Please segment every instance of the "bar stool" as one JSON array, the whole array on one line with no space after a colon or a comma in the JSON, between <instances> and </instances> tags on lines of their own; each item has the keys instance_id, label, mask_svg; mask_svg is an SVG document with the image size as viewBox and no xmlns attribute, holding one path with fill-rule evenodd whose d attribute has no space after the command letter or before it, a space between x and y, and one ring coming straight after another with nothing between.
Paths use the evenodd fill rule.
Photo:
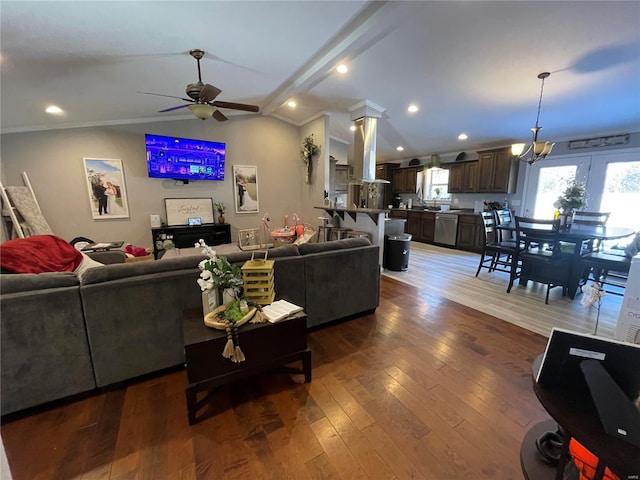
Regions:
<instances>
[{"instance_id":1,"label":"bar stool","mask_svg":"<svg viewBox=\"0 0 640 480\"><path fill-rule=\"evenodd\" d=\"M355 230L351 230L347 232L347 238L369 238L369 233L367 232Z\"/></svg>"},{"instance_id":2,"label":"bar stool","mask_svg":"<svg viewBox=\"0 0 640 480\"><path fill-rule=\"evenodd\" d=\"M324 242L328 241L331 237L332 226L329 222L333 219L326 217L322 216L317 218L323 223L318 226L317 239L317 243Z\"/></svg>"},{"instance_id":3,"label":"bar stool","mask_svg":"<svg viewBox=\"0 0 640 480\"><path fill-rule=\"evenodd\" d=\"M339 240L347 238L348 232L353 230L352 229L340 227L332 227L331 229L330 236L330 240Z\"/></svg>"}]
</instances>

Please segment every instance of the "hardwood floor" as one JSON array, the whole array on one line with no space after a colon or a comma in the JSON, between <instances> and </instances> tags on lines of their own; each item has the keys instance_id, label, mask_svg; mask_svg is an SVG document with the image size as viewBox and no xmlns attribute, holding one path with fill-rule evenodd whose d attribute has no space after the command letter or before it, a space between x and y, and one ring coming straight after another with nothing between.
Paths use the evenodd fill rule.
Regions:
<instances>
[{"instance_id":1,"label":"hardwood floor","mask_svg":"<svg viewBox=\"0 0 640 480\"><path fill-rule=\"evenodd\" d=\"M384 275L421 288L462 304L548 337L553 327L559 327L583 333L594 333L597 319L597 308L581 306L581 293L573 300L562 296L560 287L550 291L549 304L545 305L544 301L546 289L544 285L531 282L525 287L516 284L509 295L506 291L510 274L502 272L492 272L482 269L478 277L474 277L480 258L479 254L435 246L417 242L411 242L409 257L408 270L404 272L383 271ZM597 335L613 338L618 315L622 304L622 296L607 293L602 300Z\"/></svg>"},{"instance_id":2,"label":"hardwood floor","mask_svg":"<svg viewBox=\"0 0 640 480\"><path fill-rule=\"evenodd\" d=\"M185 396L185 372L180 370L6 423L1 427L3 440L15 480L66 479L359 479L522 479L518 449L528 427L548 417L531 390L531 362L545 348L545 337L450 300L438 294L430 281L413 286L382 276L380 305L377 312L310 332L309 343L313 357L313 381L305 385L298 376L264 375L215 391L209 417L193 426L188 426Z\"/></svg>"}]
</instances>

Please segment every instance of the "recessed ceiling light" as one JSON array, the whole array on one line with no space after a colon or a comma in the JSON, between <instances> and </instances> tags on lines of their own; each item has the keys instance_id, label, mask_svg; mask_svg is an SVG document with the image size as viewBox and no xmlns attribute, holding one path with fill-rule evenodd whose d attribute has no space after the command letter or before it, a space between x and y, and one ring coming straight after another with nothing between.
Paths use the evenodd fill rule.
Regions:
<instances>
[{"instance_id":1,"label":"recessed ceiling light","mask_svg":"<svg viewBox=\"0 0 640 480\"><path fill-rule=\"evenodd\" d=\"M355 125L351 125L350 128L351 131L355 131L356 130L356 126Z\"/></svg>"},{"instance_id":2,"label":"recessed ceiling light","mask_svg":"<svg viewBox=\"0 0 640 480\"><path fill-rule=\"evenodd\" d=\"M348 72L348 67L344 64L339 64L336 68L337 72L343 74Z\"/></svg>"},{"instance_id":3,"label":"recessed ceiling light","mask_svg":"<svg viewBox=\"0 0 640 480\"><path fill-rule=\"evenodd\" d=\"M58 114L63 113L63 110L60 108L54 105L50 105L52 106L47 107L45 111L48 113L53 114Z\"/></svg>"},{"instance_id":4,"label":"recessed ceiling light","mask_svg":"<svg viewBox=\"0 0 640 480\"><path fill-rule=\"evenodd\" d=\"M465 133L461 133L458 137L459 140L464 140L468 139L468 137Z\"/></svg>"},{"instance_id":5,"label":"recessed ceiling light","mask_svg":"<svg viewBox=\"0 0 640 480\"><path fill-rule=\"evenodd\" d=\"M414 113L418 111L418 107L415 105L413 104L409 106L407 110L412 113Z\"/></svg>"},{"instance_id":6,"label":"recessed ceiling light","mask_svg":"<svg viewBox=\"0 0 640 480\"><path fill-rule=\"evenodd\" d=\"M403 151L405 149L401 146L399 146L395 148L397 149L395 150L399 151Z\"/></svg>"},{"instance_id":7,"label":"recessed ceiling light","mask_svg":"<svg viewBox=\"0 0 640 480\"><path fill-rule=\"evenodd\" d=\"M296 102L292 100L293 101L290 101L286 104L291 108L295 108L297 106Z\"/></svg>"}]
</instances>

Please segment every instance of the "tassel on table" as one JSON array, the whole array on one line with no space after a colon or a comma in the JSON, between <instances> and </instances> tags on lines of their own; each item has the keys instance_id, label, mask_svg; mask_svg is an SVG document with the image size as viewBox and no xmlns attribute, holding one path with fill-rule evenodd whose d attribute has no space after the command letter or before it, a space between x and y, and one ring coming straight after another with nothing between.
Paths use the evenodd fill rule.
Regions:
<instances>
[{"instance_id":1,"label":"tassel on table","mask_svg":"<svg viewBox=\"0 0 640 480\"><path fill-rule=\"evenodd\" d=\"M234 351L234 345L231 327L229 323L226 328L227 337L227 341L222 354L223 357L233 359Z\"/></svg>"}]
</instances>

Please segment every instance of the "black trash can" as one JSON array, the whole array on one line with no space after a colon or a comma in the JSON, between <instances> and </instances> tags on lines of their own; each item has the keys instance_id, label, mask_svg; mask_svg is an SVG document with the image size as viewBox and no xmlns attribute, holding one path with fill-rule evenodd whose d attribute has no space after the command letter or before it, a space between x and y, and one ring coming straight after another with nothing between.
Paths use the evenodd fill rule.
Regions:
<instances>
[{"instance_id":1,"label":"black trash can","mask_svg":"<svg viewBox=\"0 0 640 480\"><path fill-rule=\"evenodd\" d=\"M402 234L385 235L383 262L383 267L386 269L396 271L403 271L407 270L409 257L410 246L410 242L412 238L411 234L402 233Z\"/></svg>"}]
</instances>

